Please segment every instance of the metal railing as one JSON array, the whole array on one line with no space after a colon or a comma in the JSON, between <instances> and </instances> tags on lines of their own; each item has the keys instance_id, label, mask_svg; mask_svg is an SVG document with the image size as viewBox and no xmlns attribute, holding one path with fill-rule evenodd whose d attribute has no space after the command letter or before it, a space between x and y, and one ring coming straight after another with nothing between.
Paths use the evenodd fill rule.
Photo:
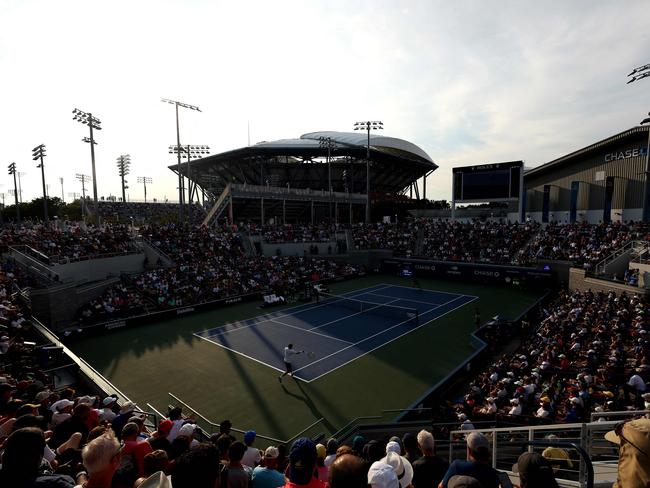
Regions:
<instances>
[{"instance_id":1,"label":"metal railing","mask_svg":"<svg viewBox=\"0 0 650 488\"><path fill-rule=\"evenodd\" d=\"M590 418L591 422L600 422L610 420L624 420L642 416L646 416L650 415L650 410L634 410L632 411L625 411L603 412L592 412Z\"/></svg>"},{"instance_id":2,"label":"metal railing","mask_svg":"<svg viewBox=\"0 0 650 488\"><path fill-rule=\"evenodd\" d=\"M220 424L212 421L203 415L198 411L182 400L170 392L168 394L173 403L171 404L179 404L188 411L193 414L195 422L206 432L210 435L214 433L219 432ZM257 433L256 438L257 438L276 444L283 444L288 445L294 440L305 435L308 432L324 421L324 418L320 418L290 438L285 440ZM247 430L234 428L230 428L231 431L239 433L243 435Z\"/></svg>"},{"instance_id":3,"label":"metal railing","mask_svg":"<svg viewBox=\"0 0 650 488\"><path fill-rule=\"evenodd\" d=\"M551 459L556 478L565 486L589 487L591 483L612 483L616 480L617 474L618 447L604 439L604 434L615 427L616 422L595 422L584 424L579 423L485 429L481 428L474 429L487 436L491 443L491 467L512 474L512 468L523 451L522 446L526 446L532 452L535 448L557 446L564 449L567 457ZM448 457L450 462L456 459L466 459L466 444L465 437L469 431L463 430L450 431L448 450ZM575 451L576 446L583 449L586 457ZM593 475L589 473L591 464L593 468Z\"/></svg>"}]
</instances>

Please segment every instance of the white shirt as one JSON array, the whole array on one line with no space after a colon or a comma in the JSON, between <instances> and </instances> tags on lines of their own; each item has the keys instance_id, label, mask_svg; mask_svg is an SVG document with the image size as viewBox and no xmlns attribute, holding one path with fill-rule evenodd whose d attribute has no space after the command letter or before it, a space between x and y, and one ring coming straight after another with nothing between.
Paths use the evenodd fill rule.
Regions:
<instances>
[{"instance_id":1,"label":"white shirt","mask_svg":"<svg viewBox=\"0 0 650 488\"><path fill-rule=\"evenodd\" d=\"M325 466L328 467L331 465L336 458L336 454L330 454L325 458L324 463Z\"/></svg>"},{"instance_id":2,"label":"white shirt","mask_svg":"<svg viewBox=\"0 0 650 488\"><path fill-rule=\"evenodd\" d=\"M549 414L548 410L547 410L542 407L541 407L537 410L536 415L539 418L545 418L549 416Z\"/></svg>"},{"instance_id":3,"label":"white shirt","mask_svg":"<svg viewBox=\"0 0 650 488\"><path fill-rule=\"evenodd\" d=\"M286 347L284 349L284 362L289 363L291 362L291 356L296 355L300 353L292 348Z\"/></svg>"},{"instance_id":4,"label":"white shirt","mask_svg":"<svg viewBox=\"0 0 650 488\"><path fill-rule=\"evenodd\" d=\"M104 408L100 410L100 412L99 417L100 421L105 421L112 422L116 416L116 414L109 408Z\"/></svg>"},{"instance_id":5,"label":"white shirt","mask_svg":"<svg viewBox=\"0 0 650 488\"><path fill-rule=\"evenodd\" d=\"M510 409L509 414L509 415L518 416L516 415L521 415L522 411L522 409L521 405L515 405Z\"/></svg>"},{"instance_id":6,"label":"white shirt","mask_svg":"<svg viewBox=\"0 0 650 488\"><path fill-rule=\"evenodd\" d=\"M180 419L173 421L173 425L167 437L167 439L171 442L177 437L181 428L184 424L186 420Z\"/></svg>"},{"instance_id":7,"label":"white shirt","mask_svg":"<svg viewBox=\"0 0 650 488\"><path fill-rule=\"evenodd\" d=\"M261 455L259 449L255 448L251 446L248 446L246 451L243 456L241 460L242 464L253 468L257 466L261 460Z\"/></svg>"}]
</instances>

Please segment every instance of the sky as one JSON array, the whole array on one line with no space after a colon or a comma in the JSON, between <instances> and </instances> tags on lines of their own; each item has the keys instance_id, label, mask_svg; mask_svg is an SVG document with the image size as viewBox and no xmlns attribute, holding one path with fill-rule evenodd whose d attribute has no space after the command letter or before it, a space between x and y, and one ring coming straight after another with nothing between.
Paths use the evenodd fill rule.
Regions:
<instances>
[{"instance_id":1,"label":"sky","mask_svg":"<svg viewBox=\"0 0 650 488\"><path fill-rule=\"evenodd\" d=\"M82 140L89 128L71 119L76 107L100 119L102 130L96 133L96 169L99 196L121 195L116 159L123 154L131 155L128 199L144 199L143 187L135 182L138 176L151 177L147 197L177 199L177 180L167 166L175 162L167 147L176 143L174 106L160 102L165 97L201 107L201 112L180 109L181 144L209 144L212 154L248 145L248 126L251 143L296 137L312 131L350 131L358 120L382 120L385 128L382 135L405 139L423 148L440 167L427 180L427 198L450 199L451 167L521 159L532 168L638 124L650 109L650 78L626 85L627 75L635 67L650 63L650 5L647 0L606 1L596 0L551 1L281 0L247 1L155 0L106 1L0 0L0 130L3 151L0 167L15 161L20 172L24 202L42 194L40 171L31 157L31 149L46 144L45 176L50 196L64 196L67 201L82 188L75 174L91 174L90 148ZM14 184L4 168L0 180L0 192L8 195Z\"/></svg>"}]
</instances>

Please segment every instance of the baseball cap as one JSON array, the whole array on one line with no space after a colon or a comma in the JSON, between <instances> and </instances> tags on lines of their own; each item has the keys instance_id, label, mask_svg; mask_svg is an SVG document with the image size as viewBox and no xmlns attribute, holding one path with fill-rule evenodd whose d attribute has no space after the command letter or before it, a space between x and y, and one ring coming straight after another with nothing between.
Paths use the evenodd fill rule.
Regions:
<instances>
[{"instance_id":1,"label":"baseball cap","mask_svg":"<svg viewBox=\"0 0 650 488\"><path fill-rule=\"evenodd\" d=\"M248 430L250 431L245 432L243 439L245 444L249 444L253 442L254 441L256 436L256 432L252 430Z\"/></svg>"},{"instance_id":2,"label":"baseball cap","mask_svg":"<svg viewBox=\"0 0 650 488\"><path fill-rule=\"evenodd\" d=\"M158 426L158 431L167 435L171 430L173 426L173 421L166 419L160 422Z\"/></svg>"},{"instance_id":3,"label":"baseball cap","mask_svg":"<svg viewBox=\"0 0 650 488\"><path fill-rule=\"evenodd\" d=\"M132 402L128 401L123 404L123 405L120 410L120 415L124 415L128 413L132 412L137 408L135 404Z\"/></svg>"},{"instance_id":4,"label":"baseball cap","mask_svg":"<svg viewBox=\"0 0 650 488\"><path fill-rule=\"evenodd\" d=\"M383 462L377 461L372 464L369 470L367 480L369 485L373 488L399 488L399 482L395 473L391 466Z\"/></svg>"},{"instance_id":5,"label":"baseball cap","mask_svg":"<svg viewBox=\"0 0 650 488\"><path fill-rule=\"evenodd\" d=\"M264 456L265 459L277 459L279 455L279 451L277 447L273 446L269 446L265 451Z\"/></svg>"},{"instance_id":6,"label":"baseball cap","mask_svg":"<svg viewBox=\"0 0 650 488\"><path fill-rule=\"evenodd\" d=\"M190 437L193 435L196 428L196 424L192 424L188 423L182 426L179 431L178 435L181 436L185 436Z\"/></svg>"},{"instance_id":7,"label":"baseball cap","mask_svg":"<svg viewBox=\"0 0 650 488\"><path fill-rule=\"evenodd\" d=\"M322 443L321 445L320 443L316 445L317 457L317 458L321 459L325 459L326 455L327 456L326 448Z\"/></svg>"},{"instance_id":8,"label":"baseball cap","mask_svg":"<svg viewBox=\"0 0 650 488\"><path fill-rule=\"evenodd\" d=\"M315 444L309 439L304 437L296 440L292 446L289 455L289 463L288 476L290 481L297 484L307 484L312 477L317 456Z\"/></svg>"},{"instance_id":9,"label":"baseball cap","mask_svg":"<svg viewBox=\"0 0 650 488\"><path fill-rule=\"evenodd\" d=\"M393 452L400 454L401 453L401 449L400 444L395 441L391 441L387 443L386 448L386 453Z\"/></svg>"},{"instance_id":10,"label":"baseball cap","mask_svg":"<svg viewBox=\"0 0 650 488\"><path fill-rule=\"evenodd\" d=\"M105 407L110 405L117 401L117 398L116 398L112 396L107 396L109 397L105 397L102 401L102 405Z\"/></svg>"}]
</instances>

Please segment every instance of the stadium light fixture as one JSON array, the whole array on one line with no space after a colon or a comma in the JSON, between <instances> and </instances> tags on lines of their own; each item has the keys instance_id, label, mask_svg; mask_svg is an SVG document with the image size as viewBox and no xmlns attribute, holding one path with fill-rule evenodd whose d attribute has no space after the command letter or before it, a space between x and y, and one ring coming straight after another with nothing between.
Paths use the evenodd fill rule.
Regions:
<instances>
[{"instance_id":1,"label":"stadium light fixture","mask_svg":"<svg viewBox=\"0 0 650 488\"><path fill-rule=\"evenodd\" d=\"M76 108L73 111L73 120L89 127L90 133L89 137L84 137L82 141L90 144L91 152L92 174L94 206L96 222L98 226L100 223L100 216L99 211L97 191L96 172L94 147L96 143L94 139L94 134L93 130L101 130L101 121L89 112L84 112Z\"/></svg>"},{"instance_id":2,"label":"stadium light fixture","mask_svg":"<svg viewBox=\"0 0 650 488\"><path fill-rule=\"evenodd\" d=\"M130 166L131 162L130 159L130 155L120 155L117 160L118 173L121 179L122 195L122 202L125 203L126 201L125 191L128 187L126 184L125 176L130 173Z\"/></svg>"},{"instance_id":3,"label":"stadium light fixture","mask_svg":"<svg viewBox=\"0 0 650 488\"><path fill-rule=\"evenodd\" d=\"M319 137L319 147L327 149L327 157L328 175L329 209L329 217L330 225L332 222L332 190L331 167L331 151L335 146L335 144L331 137Z\"/></svg>"},{"instance_id":4,"label":"stadium light fixture","mask_svg":"<svg viewBox=\"0 0 650 488\"><path fill-rule=\"evenodd\" d=\"M646 149L645 176L643 198L643 221L646 222L650 221L650 202L648 201L650 198L650 126L648 129L648 141ZM650 124L650 117L641 120L640 125ZM650 112L647 114L650 116Z\"/></svg>"},{"instance_id":5,"label":"stadium light fixture","mask_svg":"<svg viewBox=\"0 0 650 488\"><path fill-rule=\"evenodd\" d=\"M137 182L139 183L143 183L144 187L144 198L145 204L147 201L147 184L152 184L152 179L153 178L144 176L142 177L137 177Z\"/></svg>"},{"instance_id":6,"label":"stadium light fixture","mask_svg":"<svg viewBox=\"0 0 650 488\"><path fill-rule=\"evenodd\" d=\"M650 76L650 64L645 64L647 65L640 66L634 69L628 76L630 78L627 82L627 84L637 81Z\"/></svg>"},{"instance_id":7,"label":"stadium light fixture","mask_svg":"<svg viewBox=\"0 0 650 488\"><path fill-rule=\"evenodd\" d=\"M169 145L169 154L180 154L180 158L187 159L188 198L188 216L191 222L192 205L193 195L197 186L191 182L191 172L190 163L192 159L201 158L210 154L210 148L206 145L185 145L185 146Z\"/></svg>"},{"instance_id":8,"label":"stadium light fixture","mask_svg":"<svg viewBox=\"0 0 650 488\"><path fill-rule=\"evenodd\" d=\"M42 177L43 196L43 200L44 222L45 226L49 226L49 221L47 201L47 195L44 172L44 159L43 159L46 155L46 148L44 144L41 144L32 149L32 160L36 161L40 160L40 164L36 166L41 169Z\"/></svg>"},{"instance_id":9,"label":"stadium light fixture","mask_svg":"<svg viewBox=\"0 0 650 488\"><path fill-rule=\"evenodd\" d=\"M370 223L371 208L370 187L370 130L383 130L383 122L379 121L363 121L354 123L354 130L366 130L367 134L366 171L367 171L366 186L367 199L366 206L366 224Z\"/></svg>"},{"instance_id":10,"label":"stadium light fixture","mask_svg":"<svg viewBox=\"0 0 650 488\"><path fill-rule=\"evenodd\" d=\"M14 185L14 194L16 211L16 215L17 223L20 224L20 208L18 200L18 189L16 175L17 171L16 170L16 164L17 163L13 162L8 165L8 174L13 175Z\"/></svg>"},{"instance_id":11,"label":"stadium light fixture","mask_svg":"<svg viewBox=\"0 0 650 488\"><path fill-rule=\"evenodd\" d=\"M64 184L64 179L63 177L59 177L59 179L61 187L61 192L62 190L61 197L62 203L65 203L64 189L63 182Z\"/></svg>"},{"instance_id":12,"label":"stadium light fixture","mask_svg":"<svg viewBox=\"0 0 650 488\"><path fill-rule=\"evenodd\" d=\"M196 111L201 112L200 107L173 100L162 98L161 101L175 106L176 126L177 142L176 146L181 148L180 140L179 119L178 108L181 107ZM177 154L177 169L179 181L178 190L179 188L179 223L183 223L183 198L184 194L183 183L183 179L181 171L181 156L180 151Z\"/></svg>"}]
</instances>

